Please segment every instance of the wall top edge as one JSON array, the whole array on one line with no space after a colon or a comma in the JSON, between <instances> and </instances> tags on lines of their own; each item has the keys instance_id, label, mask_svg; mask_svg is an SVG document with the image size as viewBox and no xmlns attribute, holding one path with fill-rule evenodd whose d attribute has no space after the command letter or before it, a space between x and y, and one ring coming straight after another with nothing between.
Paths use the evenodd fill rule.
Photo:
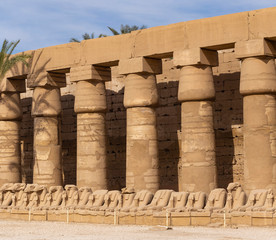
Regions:
<instances>
[{"instance_id":1,"label":"wall top edge","mask_svg":"<svg viewBox=\"0 0 276 240\"><path fill-rule=\"evenodd\" d=\"M214 50L220 50L233 47L236 42L244 41L252 39L261 39L266 38L272 40L276 40L276 29L274 25L276 21L276 7L262 9L206 18L177 23L140 30L134 31L128 34L88 40L84 40L79 43L67 43L24 52L30 52L34 55L31 64L28 68L24 68L24 72L17 71L9 77L46 71L68 68L75 66L94 65L112 66L121 60L145 56L157 58L162 58L171 55L174 51L199 47Z\"/></svg>"}]
</instances>

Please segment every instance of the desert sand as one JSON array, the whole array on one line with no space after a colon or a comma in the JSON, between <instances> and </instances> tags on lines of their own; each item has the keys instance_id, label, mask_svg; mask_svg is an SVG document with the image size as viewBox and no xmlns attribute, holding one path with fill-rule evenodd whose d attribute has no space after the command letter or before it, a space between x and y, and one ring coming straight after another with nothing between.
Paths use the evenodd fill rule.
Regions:
<instances>
[{"instance_id":1,"label":"desert sand","mask_svg":"<svg viewBox=\"0 0 276 240\"><path fill-rule=\"evenodd\" d=\"M76 223L46 222L32 222L20 221L0 220L0 239L3 240L11 239L22 240L64 240L62 239L71 240L112 239L112 240L127 239L135 240L146 239L156 239L163 240L167 239L206 240L252 240L272 240L276 239L276 228L256 228L252 227L228 228L186 227L174 227L170 230L168 230L164 227L140 226L101 225L97 224Z\"/></svg>"}]
</instances>

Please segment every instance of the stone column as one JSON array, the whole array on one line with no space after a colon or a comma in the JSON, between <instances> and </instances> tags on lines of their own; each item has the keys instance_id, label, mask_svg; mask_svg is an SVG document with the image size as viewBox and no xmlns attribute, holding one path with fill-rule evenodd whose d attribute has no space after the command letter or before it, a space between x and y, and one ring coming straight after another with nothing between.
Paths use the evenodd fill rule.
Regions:
<instances>
[{"instance_id":1,"label":"stone column","mask_svg":"<svg viewBox=\"0 0 276 240\"><path fill-rule=\"evenodd\" d=\"M244 188L247 193L255 189L264 189L271 188L276 190L276 106L276 80L275 61L273 57L276 52L271 43L262 39L235 43L235 47L236 57L241 59L240 93L243 95L244 141Z\"/></svg>"},{"instance_id":2,"label":"stone column","mask_svg":"<svg viewBox=\"0 0 276 240\"><path fill-rule=\"evenodd\" d=\"M1 93L0 96L0 186L6 183L16 183L21 182L21 166L20 143L20 123L22 116L22 112L20 98L20 92L25 92L25 80L13 80L3 79L0 86Z\"/></svg>"},{"instance_id":3,"label":"stone column","mask_svg":"<svg viewBox=\"0 0 276 240\"><path fill-rule=\"evenodd\" d=\"M126 162L126 188L134 188L136 192L145 189L155 192L159 189L159 174L158 143L156 124L156 116L155 107L158 102L158 96L156 82L156 75L162 72L161 60L160 60L141 57L127 60L121 60L119 63L119 73L126 75L125 82L124 105L127 109L127 139Z\"/></svg>"},{"instance_id":4,"label":"stone column","mask_svg":"<svg viewBox=\"0 0 276 240\"><path fill-rule=\"evenodd\" d=\"M32 115L34 118L34 155L33 178L33 183L48 186L52 186L63 185L61 165L61 151L60 128L59 129L60 121L61 106L60 95L60 89L57 87L45 85L47 86L38 86L34 88L32 107Z\"/></svg>"},{"instance_id":5,"label":"stone column","mask_svg":"<svg viewBox=\"0 0 276 240\"><path fill-rule=\"evenodd\" d=\"M107 189L106 158L106 136L105 113L107 108L106 99L105 81L111 81L111 72L110 68L94 66L84 66L71 68L70 77L70 81L77 82L76 86L75 99L75 105L74 109L77 114L77 187L91 187L93 191L101 189Z\"/></svg>"},{"instance_id":6,"label":"stone column","mask_svg":"<svg viewBox=\"0 0 276 240\"><path fill-rule=\"evenodd\" d=\"M217 176L215 154L215 138L213 124L213 100L215 96L215 92L213 80L212 70L211 66L217 65L217 52L198 48L174 52L174 65L180 68L180 74L178 94L178 98L181 103L181 148L178 177L179 187L179 191L187 191L191 192L202 191L208 193L217 186Z\"/></svg>"}]
</instances>

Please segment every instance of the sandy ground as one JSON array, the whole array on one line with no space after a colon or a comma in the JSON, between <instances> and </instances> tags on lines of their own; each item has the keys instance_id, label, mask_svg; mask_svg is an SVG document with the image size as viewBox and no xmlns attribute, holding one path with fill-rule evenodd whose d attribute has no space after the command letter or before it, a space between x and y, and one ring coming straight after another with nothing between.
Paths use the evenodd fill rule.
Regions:
<instances>
[{"instance_id":1,"label":"sandy ground","mask_svg":"<svg viewBox=\"0 0 276 240\"><path fill-rule=\"evenodd\" d=\"M74 240L87 240L102 239L119 240L123 239L136 240L156 239L161 240L174 239L197 240L243 240L276 240L276 228L240 228L236 229L226 228L185 227L175 227L171 230L164 230L166 229L161 227L139 226L122 226L75 223L43 222L9 221L11 220L4 221L0 220L0 240L12 239L21 240Z\"/></svg>"}]
</instances>

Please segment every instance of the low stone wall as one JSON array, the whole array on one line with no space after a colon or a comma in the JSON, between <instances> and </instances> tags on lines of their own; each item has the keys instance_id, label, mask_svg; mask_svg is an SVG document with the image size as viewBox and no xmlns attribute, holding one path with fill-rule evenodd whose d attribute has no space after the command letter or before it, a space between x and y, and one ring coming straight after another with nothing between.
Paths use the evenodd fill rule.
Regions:
<instances>
[{"instance_id":1,"label":"low stone wall","mask_svg":"<svg viewBox=\"0 0 276 240\"><path fill-rule=\"evenodd\" d=\"M5 210L1 209L0 212L0 219L8 219L30 221L53 221L68 222L89 223L98 224L143 225L179 226L202 226L219 227L224 226L224 227L247 226L276 226L276 213L261 211L263 212L241 213L216 213L204 212L200 213L196 212L186 213L171 213L167 214L166 212L155 213L151 215L145 215L127 214L118 212L114 213L94 212L74 210L53 211L49 210Z\"/></svg>"}]
</instances>

